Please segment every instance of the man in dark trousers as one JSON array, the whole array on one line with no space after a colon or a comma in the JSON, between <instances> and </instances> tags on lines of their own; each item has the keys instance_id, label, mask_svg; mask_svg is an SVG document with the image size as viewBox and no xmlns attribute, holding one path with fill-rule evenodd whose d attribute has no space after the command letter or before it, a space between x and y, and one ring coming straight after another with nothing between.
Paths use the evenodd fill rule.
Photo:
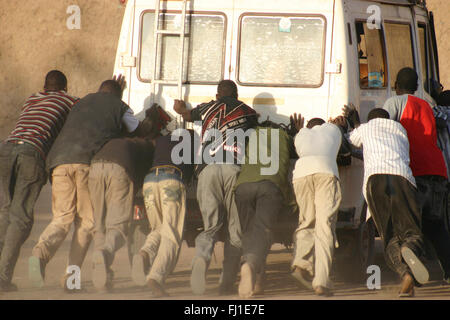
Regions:
<instances>
[{"instance_id":1,"label":"man in dark trousers","mask_svg":"<svg viewBox=\"0 0 450 320\"><path fill-rule=\"evenodd\" d=\"M416 183L409 165L409 145L407 133L401 124L389 118L389 114L385 109L375 108L368 115L368 123L359 125L359 118L356 109L346 109L346 114L352 114L352 122L356 127L350 134L349 141L358 148L363 147L364 169L364 183L363 192L372 216L383 242L384 246L385 259L389 267L398 274L402 282L399 292L399 297L410 297L414 295L414 278L420 283L426 283L429 277L428 270L419 258L425 256L423 236L421 229L421 211L418 201Z\"/></svg>"},{"instance_id":2,"label":"man in dark trousers","mask_svg":"<svg viewBox=\"0 0 450 320\"><path fill-rule=\"evenodd\" d=\"M241 239L241 230L238 213L234 198L234 187L240 168L238 159L243 159L246 147L236 142L233 136L236 131L240 129L244 131L256 125L258 116L254 110L242 102L238 100L238 93L236 84L230 80L224 80L219 83L217 93L217 100L202 104L191 110L187 109L184 101L176 100L173 108L187 122L202 121L202 155L208 157L215 157L211 162L202 158L202 163L196 167L196 174L198 178L197 196L205 229L196 237L196 253L192 263L191 288L194 294L202 295L205 291L206 272L208 268L214 248L219 236L219 232L225 224L228 232L225 240L223 269L220 287L220 293L230 293L233 289L239 267L242 246ZM211 135L220 134L215 140L211 143ZM216 154L220 154L224 157L215 158Z\"/></svg>"},{"instance_id":3,"label":"man in dark trousers","mask_svg":"<svg viewBox=\"0 0 450 320\"><path fill-rule=\"evenodd\" d=\"M400 122L406 130L410 146L410 166L417 184L419 201L422 212L422 230L426 238L430 240L441 262L447 279L450 275L450 235L445 226L445 217L447 190L447 170L443 154L437 144L437 134L436 123L432 108L427 101L414 96L418 86L418 77L416 71L410 68L404 68L398 72L395 87L397 95L387 100L383 108L390 113L390 119Z\"/></svg>"},{"instance_id":4,"label":"man in dark trousers","mask_svg":"<svg viewBox=\"0 0 450 320\"><path fill-rule=\"evenodd\" d=\"M32 256L29 260L29 276L35 286L43 286L45 271L45 267L65 239L73 222L75 228L69 254L68 265L81 267L90 244L94 225L93 211L89 194L88 183L89 166L94 155L111 139L120 137L123 126L129 132L133 132L138 128L139 122L134 116L132 110L121 100L124 83L123 78L104 81L96 93L90 94L80 100L69 116L64 127L50 151L46 165L52 179L52 204L53 218L51 222L41 235L38 242L32 251ZM67 282L68 274L66 273L62 281L63 288L67 289Z\"/></svg>"},{"instance_id":5,"label":"man in dark trousers","mask_svg":"<svg viewBox=\"0 0 450 320\"><path fill-rule=\"evenodd\" d=\"M33 225L33 208L43 186L47 180L45 169L45 159L54 141L63 126L70 111L78 99L67 94L67 79L61 71L53 70L48 73L45 80L44 90L29 97L25 103L15 128L5 141L0 144L0 292L16 290L17 288L11 281L21 247L29 235Z\"/></svg>"},{"instance_id":6,"label":"man in dark trousers","mask_svg":"<svg viewBox=\"0 0 450 320\"><path fill-rule=\"evenodd\" d=\"M242 238L243 252L239 293L240 298L248 298L263 293L263 275L267 256L273 243L273 231L279 217L288 211L295 212L297 206L291 182L289 181L290 165L290 159L297 157L294 146L293 139L287 132L278 125L269 121L258 125L250 136L246 151L246 158L236 183L235 195L236 203L242 228L243 240ZM263 164L261 157L268 157L269 155L271 160L269 164Z\"/></svg>"}]
</instances>

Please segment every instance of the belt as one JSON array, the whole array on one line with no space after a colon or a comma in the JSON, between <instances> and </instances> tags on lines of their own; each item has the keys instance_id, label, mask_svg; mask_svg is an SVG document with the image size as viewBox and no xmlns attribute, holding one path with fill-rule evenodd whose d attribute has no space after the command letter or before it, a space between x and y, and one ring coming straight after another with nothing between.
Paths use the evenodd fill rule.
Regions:
<instances>
[{"instance_id":1,"label":"belt","mask_svg":"<svg viewBox=\"0 0 450 320\"><path fill-rule=\"evenodd\" d=\"M160 173L177 174L181 179L183 178L183 174L181 170L178 168L174 166L168 165L164 165L166 166L159 166L151 168L150 172L155 173L157 177Z\"/></svg>"}]
</instances>

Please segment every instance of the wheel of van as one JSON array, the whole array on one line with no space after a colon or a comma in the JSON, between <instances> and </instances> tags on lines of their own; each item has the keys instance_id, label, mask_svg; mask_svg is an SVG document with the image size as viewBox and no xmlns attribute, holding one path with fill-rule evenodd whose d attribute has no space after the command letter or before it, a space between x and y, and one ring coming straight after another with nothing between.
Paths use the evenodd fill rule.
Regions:
<instances>
[{"instance_id":1,"label":"wheel of van","mask_svg":"<svg viewBox=\"0 0 450 320\"><path fill-rule=\"evenodd\" d=\"M146 240L147 236L150 232L150 229L147 218L143 220L135 221L131 222L128 235L128 253L130 264L131 266L132 260L134 255L137 254L144 244Z\"/></svg>"},{"instance_id":2,"label":"wheel of van","mask_svg":"<svg viewBox=\"0 0 450 320\"><path fill-rule=\"evenodd\" d=\"M358 229L354 230L353 238L354 244L351 256L349 262L346 266L346 268L342 270L344 279L349 282L364 282L367 278L367 267L373 264L375 259L375 227L371 218L367 221L362 221Z\"/></svg>"}]
</instances>

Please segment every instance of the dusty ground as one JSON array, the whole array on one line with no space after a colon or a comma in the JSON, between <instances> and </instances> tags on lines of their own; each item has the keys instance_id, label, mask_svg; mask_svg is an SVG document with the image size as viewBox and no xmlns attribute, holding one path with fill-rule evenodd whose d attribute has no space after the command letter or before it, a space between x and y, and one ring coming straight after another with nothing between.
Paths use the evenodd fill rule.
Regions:
<instances>
[{"instance_id":1,"label":"dusty ground","mask_svg":"<svg viewBox=\"0 0 450 320\"><path fill-rule=\"evenodd\" d=\"M50 221L51 216L50 212L51 196L49 184L43 190L36 206L35 215L35 223L31 235L24 245L14 275L13 282L18 285L20 290L14 293L0 294L0 300L151 300L151 294L148 290L136 287L131 281L127 250L123 248L119 251L113 266L115 272L114 291L110 293L100 293L96 291L91 282L91 264L92 246L82 269L82 287L87 291L79 294L65 294L60 286L60 279L65 267L71 236L67 238L47 267L45 288L39 289L33 288L28 280L28 260L32 249L40 234ZM217 289L222 261L223 243L216 244L215 256L207 275L207 290L205 296L193 296L190 289L190 266L194 253L194 249L183 246L177 266L173 274L167 279L167 290L171 296L168 300L239 300L238 295L219 296ZM266 290L264 296L256 297L258 301L271 300L318 300L310 291L300 290L289 277L290 265L292 257L291 251L279 245L274 245L268 259ZM381 290L371 291L363 284L343 282L340 278L335 278L335 296L329 299L340 300L397 300L398 282L393 273L386 268L378 242L378 246L376 264L381 267ZM438 282L416 289L416 296L413 300L440 299L450 300L450 285L443 286Z\"/></svg>"},{"instance_id":2,"label":"dusty ground","mask_svg":"<svg viewBox=\"0 0 450 320\"><path fill-rule=\"evenodd\" d=\"M0 102L0 140L4 138L12 129L25 99L32 93L41 89L43 85L43 78L48 71L55 68L62 70L69 77L69 92L75 95L82 96L96 89L101 81L111 76L113 70L116 48L125 7L117 0L22 0L18 1L0 0L0 90L2 98ZM450 42L448 37L450 22L447 16L450 11L450 0L427 0L429 8L435 11L441 68L441 81L446 87L450 87ZM66 21L69 16L66 12L68 5L80 5L82 18L81 30L67 30Z\"/></svg>"}]
</instances>

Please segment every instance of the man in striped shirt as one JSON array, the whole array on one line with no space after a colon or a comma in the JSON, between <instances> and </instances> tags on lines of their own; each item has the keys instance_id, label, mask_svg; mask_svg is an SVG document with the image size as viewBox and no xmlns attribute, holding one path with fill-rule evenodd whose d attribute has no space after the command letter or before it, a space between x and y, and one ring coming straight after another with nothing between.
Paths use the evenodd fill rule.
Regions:
<instances>
[{"instance_id":1,"label":"man in striped shirt","mask_svg":"<svg viewBox=\"0 0 450 320\"><path fill-rule=\"evenodd\" d=\"M48 73L45 80L44 91L33 95L26 101L14 130L0 147L0 292L18 290L11 282L14 270L20 251L21 247L29 235L33 224L33 209L42 187L46 182L45 161L47 154L55 139L63 126L69 112L78 99L67 94L67 80L64 74L55 70Z\"/></svg>"},{"instance_id":2,"label":"man in striped shirt","mask_svg":"<svg viewBox=\"0 0 450 320\"><path fill-rule=\"evenodd\" d=\"M389 113L385 110L377 108L371 111L368 116L368 123L359 125L359 117L355 116L353 122L358 127L351 132L349 139L352 144L357 147L363 147L364 167L364 182L363 193L384 245L385 258L388 266L400 276L402 283L399 295L403 297L414 296L414 276L418 282L423 283L428 281L428 272L419 257L424 255L423 236L421 230L421 211L417 198L416 184L409 163L409 146L408 137L405 130L400 123L389 119ZM357 115L356 110L352 110L352 114Z\"/></svg>"}]
</instances>

